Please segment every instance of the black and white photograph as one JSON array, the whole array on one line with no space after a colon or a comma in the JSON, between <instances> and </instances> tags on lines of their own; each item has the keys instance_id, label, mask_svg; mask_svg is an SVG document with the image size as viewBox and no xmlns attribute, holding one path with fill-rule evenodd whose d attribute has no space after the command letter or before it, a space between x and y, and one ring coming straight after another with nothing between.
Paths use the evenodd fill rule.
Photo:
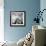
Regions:
<instances>
[{"instance_id":1,"label":"black and white photograph","mask_svg":"<svg viewBox=\"0 0 46 46\"><path fill-rule=\"evenodd\" d=\"M10 14L10 25L13 26L24 26L25 24L25 11L11 11Z\"/></svg>"}]
</instances>

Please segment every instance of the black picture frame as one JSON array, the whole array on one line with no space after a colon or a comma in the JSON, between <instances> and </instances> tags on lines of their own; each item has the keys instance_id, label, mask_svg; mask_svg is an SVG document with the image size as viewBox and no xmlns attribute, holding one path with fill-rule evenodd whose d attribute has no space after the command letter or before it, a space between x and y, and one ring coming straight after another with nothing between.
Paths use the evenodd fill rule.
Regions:
<instances>
[{"instance_id":1,"label":"black picture frame","mask_svg":"<svg viewBox=\"0 0 46 46\"><path fill-rule=\"evenodd\" d=\"M26 26L26 11L10 11L10 26L13 27L22 27Z\"/></svg>"}]
</instances>

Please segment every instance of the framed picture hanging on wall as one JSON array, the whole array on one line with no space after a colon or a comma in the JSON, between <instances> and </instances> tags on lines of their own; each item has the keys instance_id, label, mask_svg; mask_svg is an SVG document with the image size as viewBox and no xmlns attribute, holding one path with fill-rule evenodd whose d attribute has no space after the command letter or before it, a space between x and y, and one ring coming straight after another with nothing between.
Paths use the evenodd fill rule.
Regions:
<instances>
[{"instance_id":1,"label":"framed picture hanging on wall","mask_svg":"<svg viewBox=\"0 0 46 46\"><path fill-rule=\"evenodd\" d=\"M26 24L26 12L24 11L10 11L10 26L14 27L18 26L16 27L20 26L18 27L22 26L25 26Z\"/></svg>"}]
</instances>

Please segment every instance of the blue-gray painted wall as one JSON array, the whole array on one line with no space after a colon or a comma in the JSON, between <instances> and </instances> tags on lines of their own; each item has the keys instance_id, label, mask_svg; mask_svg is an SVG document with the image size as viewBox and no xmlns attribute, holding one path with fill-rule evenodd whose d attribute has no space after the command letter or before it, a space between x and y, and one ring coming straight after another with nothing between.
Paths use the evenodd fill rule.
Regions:
<instances>
[{"instance_id":1,"label":"blue-gray painted wall","mask_svg":"<svg viewBox=\"0 0 46 46\"><path fill-rule=\"evenodd\" d=\"M43 23L41 20L40 25L41 25L45 27L46 27L46 10L44 10L42 17L43 17ZM41 0L40 3L40 10L42 11L44 9L46 9L46 0Z\"/></svg>"},{"instance_id":2,"label":"blue-gray painted wall","mask_svg":"<svg viewBox=\"0 0 46 46\"><path fill-rule=\"evenodd\" d=\"M34 17L38 16L36 15L36 11L37 13L40 9L40 0L4 0L4 39L8 41L17 41L21 38L25 36L28 32L32 30L32 26ZM26 26L24 27L10 27L10 11L20 11L18 10L22 11L26 11Z\"/></svg>"}]
</instances>

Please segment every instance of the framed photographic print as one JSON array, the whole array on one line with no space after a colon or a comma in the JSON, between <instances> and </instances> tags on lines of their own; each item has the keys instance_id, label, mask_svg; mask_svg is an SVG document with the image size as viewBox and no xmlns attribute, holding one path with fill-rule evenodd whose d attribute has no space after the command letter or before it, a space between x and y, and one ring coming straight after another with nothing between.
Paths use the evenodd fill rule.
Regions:
<instances>
[{"instance_id":1,"label":"framed photographic print","mask_svg":"<svg viewBox=\"0 0 46 46\"><path fill-rule=\"evenodd\" d=\"M26 24L26 12L24 11L10 11L10 26L14 26L12 27L17 26L21 27L19 26L25 26Z\"/></svg>"}]
</instances>

